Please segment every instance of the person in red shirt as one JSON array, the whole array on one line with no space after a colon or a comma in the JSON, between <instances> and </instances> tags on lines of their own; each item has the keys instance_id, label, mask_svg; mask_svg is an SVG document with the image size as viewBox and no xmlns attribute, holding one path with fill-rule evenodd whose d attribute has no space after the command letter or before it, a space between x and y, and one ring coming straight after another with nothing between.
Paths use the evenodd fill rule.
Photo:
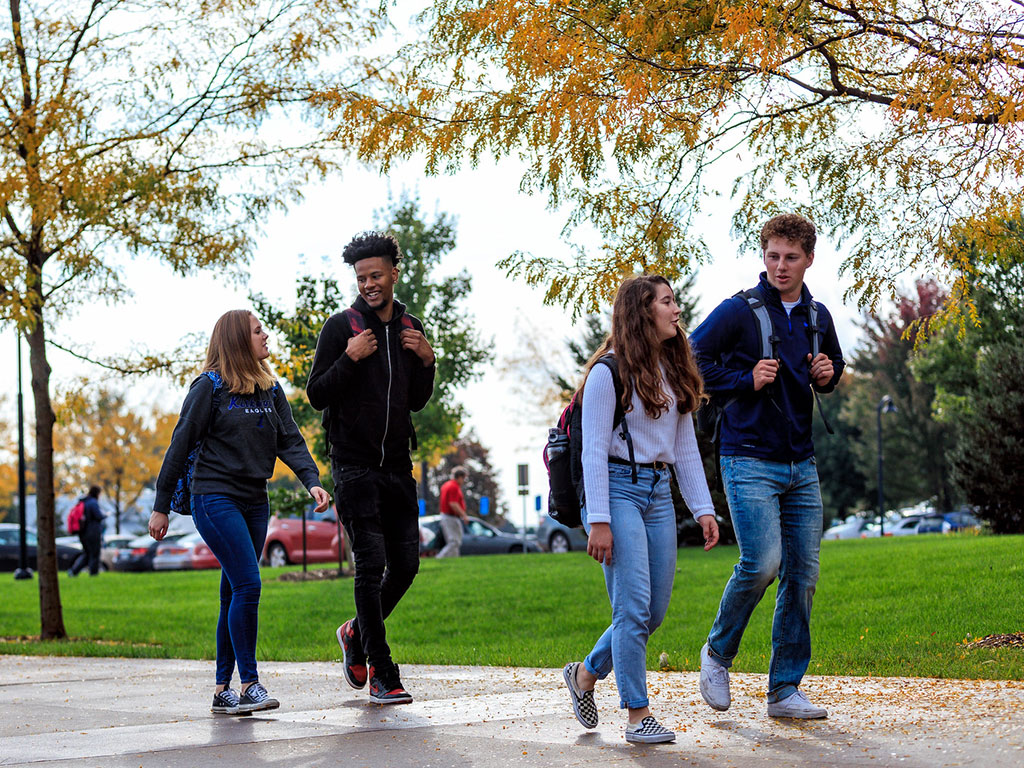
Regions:
<instances>
[{"instance_id":1,"label":"person in red shirt","mask_svg":"<svg viewBox=\"0 0 1024 768\"><path fill-rule=\"evenodd\" d=\"M457 466L452 470L450 479L442 485L440 491L441 526L446 545L438 553L437 558L459 556L463 535L463 523L468 522L468 518L462 488L468 473L465 467Z\"/></svg>"}]
</instances>

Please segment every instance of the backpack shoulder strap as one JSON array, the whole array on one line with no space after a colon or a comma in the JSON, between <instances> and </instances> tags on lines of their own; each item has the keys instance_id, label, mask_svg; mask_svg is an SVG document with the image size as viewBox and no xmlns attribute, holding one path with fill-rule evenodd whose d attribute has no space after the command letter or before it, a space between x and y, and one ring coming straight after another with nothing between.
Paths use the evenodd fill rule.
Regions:
<instances>
[{"instance_id":1,"label":"backpack shoulder strap","mask_svg":"<svg viewBox=\"0 0 1024 768\"><path fill-rule=\"evenodd\" d=\"M761 359L772 359L775 355L775 345L777 341L770 315L759 290L756 287L748 290L739 292L735 296L744 300L754 315L758 330Z\"/></svg>"},{"instance_id":2,"label":"backpack shoulder strap","mask_svg":"<svg viewBox=\"0 0 1024 768\"><path fill-rule=\"evenodd\" d=\"M403 313L401 317L401 323L404 328L415 330L415 326L412 320L408 314Z\"/></svg>"},{"instance_id":3,"label":"backpack shoulder strap","mask_svg":"<svg viewBox=\"0 0 1024 768\"><path fill-rule=\"evenodd\" d=\"M346 320L354 336L363 332L366 328L365 320L360 312L350 307L343 310L341 314Z\"/></svg>"},{"instance_id":4,"label":"backpack shoulder strap","mask_svg":"<svg viewBox=\"0 0 1024 768\"><path fill-rule=\"evenodd\" d=\"M631 484L638 484L637 468L635 459L633 441L629 431L622 402L624 387L619 374L617 360L613 354L605 354L597 361L607 366L612 375L616 401L615 408L615 414L613 418L613 430L621 425L620 437L626 442L631 468Z\"/></svg>"},{"instance_id":5,"label":"backpack shoulder strap","mask_svg":"<svg viewBox=\"0 0 1024 768\"><path fill-rule=\"evenodd\" d=\"M816 301L810 300L808 308L808 329L810 336L810 340L812 359L816 357L820 350L820 345L818 321L818 305Z\"/></svg>"},{"instance_id":6,"label":"backpack shoulder strap","mask_svg":"<svg viewBox=\"0 0 1024 768\"><path fill-rule=\"evenodd\" d=\"M624 422L625 417L622 402L624 387L619 374L617 360L613 354L607 354L599 358L597 362L602 364L609 368L612 377L615 394L615 410L613 420L613 429Z\"/></svg>"}]
</instances>

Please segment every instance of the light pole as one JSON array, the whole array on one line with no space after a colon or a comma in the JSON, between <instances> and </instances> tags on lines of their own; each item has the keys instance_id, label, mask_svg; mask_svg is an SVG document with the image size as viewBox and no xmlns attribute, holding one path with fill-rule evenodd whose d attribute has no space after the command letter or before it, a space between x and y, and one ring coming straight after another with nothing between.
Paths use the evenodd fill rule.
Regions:
<instances>
[{"instance_id":1,"label":"light pole","mask_svg":"<svg viewBox=\"0 0 1024 768\"><path fill-rule=\"evenodd\" d=\"M14 579L19 580L32 578L32 572L27 563L26 504L26 480L24 434L24 417L22 387L21 343L20 330L16 328L17 350L17 378L18 444L18 487L19 509L19 566L14 573Z\"/></svg>"},{"instance_id":2,"label":"light pole","mask_svg":"<svg viewBox=\"0 0 1024 768\"><path fill-rule=\"evenodd\" d=\"M878 463L878 507L880 522L880 537L884 535L884 501L883 478L883 454L882 431L882 413L896 413L898 409L889 395L884 395L877 406Z\"/></svg>"}]
</instances>

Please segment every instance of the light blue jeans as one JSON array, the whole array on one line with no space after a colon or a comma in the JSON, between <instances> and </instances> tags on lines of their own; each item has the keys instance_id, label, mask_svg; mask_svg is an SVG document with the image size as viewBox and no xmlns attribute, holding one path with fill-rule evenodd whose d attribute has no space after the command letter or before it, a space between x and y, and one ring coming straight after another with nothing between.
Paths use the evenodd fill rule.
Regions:
<instances>
[{"instance_id":1,"label":"light blue jeans","mask_svg":"<svg viewBox=\"0 0 1024 768\"><path fill-rule=\"evenodd\" d=\"M823 513L815 461L813 457L800 462L788 463L738 456L722 456L721 461L722 476L740 552L740 558L726 587L708 641L710 655L727 667L731 665L752 612L774 579L779 578L772 634L772 651L769 672L768 702L775 702L787 697L796 691L808 666L811 654L810 621L812 601L819 572L819 555Z\"/></svg>"},{"instance_id":2,"label":"light blue jeans","mask_svg":"<svg viewBox=\"0 0 1024 768\"><path fill-rule=\"evenodd\" d=\"M611 565L603 565L607 589L612 609L612 621L584 661L586 669L602 680L615 668L621 707L634 709L648 706L646 679L647 642L649 637L661 624L668 608L676 566L677 555L675 514L671 496L669 471L638 467L638 484L631 484L630 467L609 463L609 487L610 525L613 538ZM584 528L590 534L585 507L583 513Z\"/></svg>"}]
</instances>

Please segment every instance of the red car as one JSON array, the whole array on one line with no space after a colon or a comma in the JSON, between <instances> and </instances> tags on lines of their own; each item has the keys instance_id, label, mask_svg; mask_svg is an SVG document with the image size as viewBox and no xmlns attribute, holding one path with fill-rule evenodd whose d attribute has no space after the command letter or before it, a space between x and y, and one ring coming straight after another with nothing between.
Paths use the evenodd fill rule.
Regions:
<instances>
[{"instance_id":1,"label":"red car","mask_svg":"<svg viewBox=\"0 0 1024 768\"><path fill-rule=\"evenodd\" d=\"M270 518L266 542L263 552L263 561L273 567L278 567L302 562L302 520L300 515L286 516L275 516ZM306 518L306 563L338 562L338 527L335 508L331 507L322 513L308 512Z\"/></svg>"}]
</instances>

